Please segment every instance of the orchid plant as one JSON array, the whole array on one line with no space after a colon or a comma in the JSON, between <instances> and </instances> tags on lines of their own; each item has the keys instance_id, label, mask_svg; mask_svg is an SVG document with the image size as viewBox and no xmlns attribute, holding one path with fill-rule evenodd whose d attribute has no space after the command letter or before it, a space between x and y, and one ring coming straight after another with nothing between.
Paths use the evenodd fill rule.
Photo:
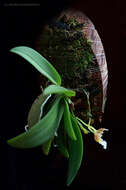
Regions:
<instances>
[{"instance_id":1,"label":"orchid plant","mask_svg":"<svg viewBox=\"0 0 126 190\"><path fill-rule=\"evenodd\" d=\"M25 46L15 47L9 51L17 54L21 56L25 59L31 64L45 77L52 83L46 87L33 103L29 112L28 117L28 123L25 129L27 130L23 133L9 140L8 139L8 144L16 148L21 148L23 149L36 147L42 145L42 149L44 154L48 155L52 144L55 142L59 150L69 161L67 181L67 185L70 185L74 179L80 167L83 157L83 140L82 133L86 134L90 133L90 132L94 134L94 139L103 146L105 150L107 146L107 142L102 139L102 135L105 130L107 131L107 129L101 128L97 130L91 125L91 117L89 117L89 121L90 122L86 123L79 118L74 114L74 104L71 99L72 97L76 95L76 92L71 89L68 89L62 86L61 85L61 78L59 74L49 61L48 61L41 55L37 52L31 48ZM84 94L86 95L89 109L89 115L91 115L91 111L89 98L89 94L84 88L83 90Z\"/></svg>"}]
</instances>

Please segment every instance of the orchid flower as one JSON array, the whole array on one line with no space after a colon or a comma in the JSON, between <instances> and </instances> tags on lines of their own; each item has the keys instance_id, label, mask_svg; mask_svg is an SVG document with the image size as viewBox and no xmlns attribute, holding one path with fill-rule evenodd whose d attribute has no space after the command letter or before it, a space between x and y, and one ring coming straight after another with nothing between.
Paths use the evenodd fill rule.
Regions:
<instances>
[{"instance_id":1,"label":"orchid flower","mask_svg":"<svg viewBox=\"0 0 126 190\"><path fill-rule=\"evenodd\" d=\"M103 136L103 132L106 131L108 131L108 129L102 128L99 129L94 132L94 137L95 141L102 145L105 150L107 147L107 142L101 138Z\"/></svg>"}]
</instances>

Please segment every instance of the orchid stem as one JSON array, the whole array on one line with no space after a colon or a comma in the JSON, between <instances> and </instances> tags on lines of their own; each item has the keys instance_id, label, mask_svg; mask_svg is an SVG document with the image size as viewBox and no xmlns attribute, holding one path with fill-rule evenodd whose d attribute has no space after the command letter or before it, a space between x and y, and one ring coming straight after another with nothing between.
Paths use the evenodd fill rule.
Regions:
<instances>
[{"instance_id":1,"label":"orchid stem","mask_svg":"<svg viewBox=\"0 0 126 190\"><path fill-rule=\"evenodd\" d=\"M78 121L79 121L89 129L87 130L89 130L93 133L97 132L96 131L96 129L90 125L91 119L90 117L89 119L89 123L88 124L81 120L80 118L76 117Z\"/></svg>"}]
</instances>

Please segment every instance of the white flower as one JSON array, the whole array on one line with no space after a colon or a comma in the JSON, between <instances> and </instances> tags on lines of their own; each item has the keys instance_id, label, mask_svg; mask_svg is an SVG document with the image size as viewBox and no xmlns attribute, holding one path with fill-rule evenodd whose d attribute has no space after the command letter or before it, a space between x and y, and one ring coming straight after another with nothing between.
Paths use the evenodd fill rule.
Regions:
<instances>
[{"instance_id":1,"label":"white flower","mask_svg":"<svg viewBox=\"0 0 126 190\"><path fill-rule=\"evenodd\" d=\"M106 141L102 139L102 141L100 143L103 147L105 150L107 147L107 142Z\"/></svg>"},{"instance_id":2,"label":"white flower","mask_svg":"<svg viewBox=\"0 0 126 190\"><path fill-rule=\"evenodd\" d=\"M108 129L103 128L99 128L101 129L96 130L94 134L94 137L95 141L102 145L105 150L107 147L107 142L101 138L103 134L104 131L108 131Z\"/></svg>"}]
</instances>

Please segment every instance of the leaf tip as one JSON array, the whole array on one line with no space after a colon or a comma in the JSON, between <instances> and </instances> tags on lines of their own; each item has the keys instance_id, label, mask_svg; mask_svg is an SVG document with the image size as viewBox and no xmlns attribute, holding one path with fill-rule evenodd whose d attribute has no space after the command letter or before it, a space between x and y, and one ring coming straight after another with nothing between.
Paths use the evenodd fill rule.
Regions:
<instances>
[{"instance_id":1,"label":"leaf tip","mask_svg":"<svg viewBox=\"0 0 126 190\"><path fill-rule=\"evenodd\" d=\"M12 141L12 139L10 139L6 141L9 146L14 147L15 147Z\"/></svg>"},{"instance_id":2,"label":"leaf tip","mask_svg":"<svg viewBox=\"0 0 126 190\"><path fill-rule=\"evenodd\" d=\"M66 185L69 187L71 184L73 180L74 179L71 179L67 178Z\"/></svg>"},{"instance_id":3,"label":"leaf tip","mask_svg":"<svg viewBox=\"0 0 126 190\"><path fill-rule=\"evenodd\" d=\"M16 47L12 48L8 51L12 52L15 52L15 49Z\"/></svg>"},{"instance_id":4,"label":"leaf tip","mask_svg":"<svg viewBox=\"0 0 126 190\"><path fill-rule=\"evenodd\" d=\"M9 50L9 52L13 52L13 48Z\"/></svg>"},{"instance_id":5,"label":"leaf tip","mask_svg":"<svg viewBox=\"0 0 126 190\"><path fill-rule=\"evenodd\" d=\"M77 140L77 136L76 138L75 134L72 135L72 140L76 141Z\"/></svg>"}]
</instances>

